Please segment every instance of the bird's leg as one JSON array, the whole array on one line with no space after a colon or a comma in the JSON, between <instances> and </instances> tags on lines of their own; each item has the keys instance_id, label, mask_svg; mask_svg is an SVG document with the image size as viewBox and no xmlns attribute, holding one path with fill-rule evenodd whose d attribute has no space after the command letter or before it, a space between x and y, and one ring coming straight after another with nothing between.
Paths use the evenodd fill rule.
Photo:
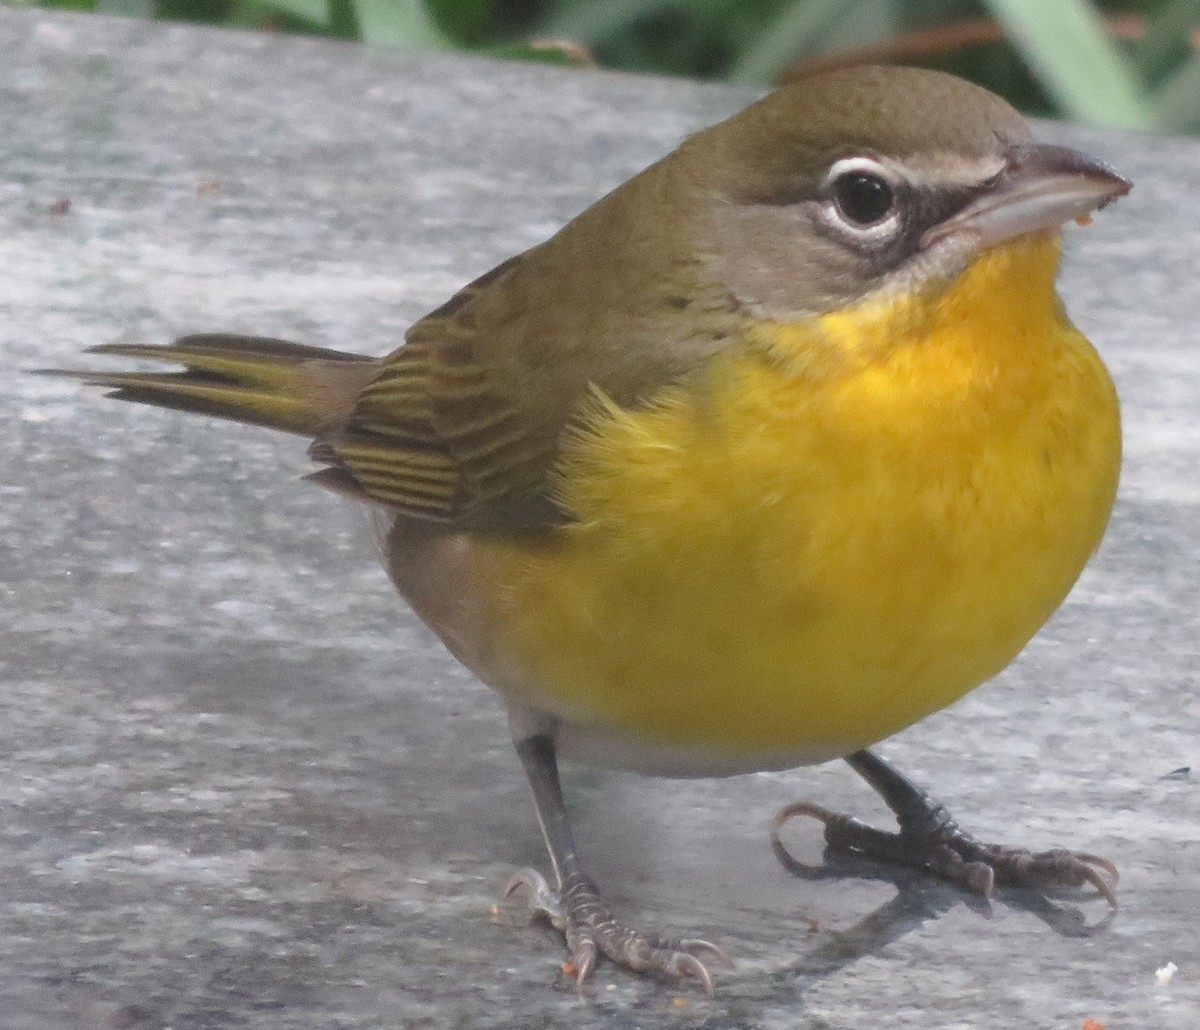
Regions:
<instances>
[{"instance_id":1,"label":"bird's leg","mask_svg":"<svg viewBox=\"0 0 1200 1030\"><path fill-rule=\"evenodd\" d=\"M514 741L533 791L537 813L557 881L557 890L552 889L537 871L525 868L514 875L506 888L506 898L523 887L531 891L535 911L546 916L564 935L569 953L569 967L580 987L590 978L600 955L634 972L655 972L674 977L691 977L701 982L710 995L714 986L704 958L730 963L720 949L704 940L666 938L633 930L617 922L596 887L582 869L564 803L558 772L554 741L548 734L538 734Z\"/></svg>"},{"instance_id":2,"label":"bird's leg","mask_svg":"<svg viewBox=\"0 0 1200 1030\"><path fill-rule=\"evenodd\" d=\"M1117 903L1113 888L1119 876L1113 863L1095 854L1058 849L1034 853L1024 848L982 843L958 826L947 808L873 752L864 749L847 756L846 761L884 800L900 824L898 832L888 832L866 824L853 817L834 813L807 801L790 805L777 812L772 824L772 834L777 848L779 828L795 815L808 815L824 823L826 843L834 847L853 850L877 859L930 869L955 883L990 895L996 883L1036 887L1093 885L1115 910Z\"/></svg>"}]
</instances>

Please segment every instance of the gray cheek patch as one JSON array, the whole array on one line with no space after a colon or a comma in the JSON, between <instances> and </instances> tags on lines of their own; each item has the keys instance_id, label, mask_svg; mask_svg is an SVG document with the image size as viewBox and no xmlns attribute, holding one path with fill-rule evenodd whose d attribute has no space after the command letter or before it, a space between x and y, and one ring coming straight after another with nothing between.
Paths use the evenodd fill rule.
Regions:
<instances>
[{"instance_id":1,"label":"gray cheek patch","mask_svg":"<svg viewBox=\"0 0 1200 1030\"><path fill-rule=\"evenodd\" d=\"M788 206L732 204L717 207L712 220L714 272L738 302L763 316L781 321L793 321L841 308L874 291L880 283L871 259L846 247L813 217L811 202Z\"/></svg>"}]
</instances>

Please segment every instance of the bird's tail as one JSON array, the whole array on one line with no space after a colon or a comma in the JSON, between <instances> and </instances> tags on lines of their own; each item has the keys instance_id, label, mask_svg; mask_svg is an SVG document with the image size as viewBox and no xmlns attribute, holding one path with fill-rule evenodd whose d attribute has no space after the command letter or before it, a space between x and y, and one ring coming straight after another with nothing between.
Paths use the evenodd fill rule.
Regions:
<instances>
[{"instance_id":1,"label":"bird's tail","mask_svg":"<svg viewBox=\"0 0 1200 1030\"><path fill-rule=\"evenodd\" d=\"M209 334L183 337L168 345L110 344L89 348L88 352L184 365L180 372L100 372L76 370L43 370L48 374L72 377L88 384L110 388L112 397L269 427L308 436L348 418L357 395L373 377L378 367L377 359L263 337Z\"/></svg>"}]
</instances>

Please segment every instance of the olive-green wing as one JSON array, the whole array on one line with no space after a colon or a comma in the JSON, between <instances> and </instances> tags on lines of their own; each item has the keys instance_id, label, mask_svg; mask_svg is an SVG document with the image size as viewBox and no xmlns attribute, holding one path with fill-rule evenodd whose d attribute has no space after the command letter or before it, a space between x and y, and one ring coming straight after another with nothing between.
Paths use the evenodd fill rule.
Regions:
<instances>
[{"instance_id":1,"label":"olive-green wing","mask_svg":"<svg viewBox=\"0 0 1200 1030\"><path fill-rule=\"evenodd\" d=\"M500 287L522 262L523 254L500 265L456 294L451 300L413 326L404 345L384 360L378 374L359 394L349 420L335 432L314 442L309 452L315 460L327 462L339 477L349 477L348 489L409 516L470 528L534 529L562 522L562 514L550 500L547 480L557 449L558 427L527 418L519 394L478 351L479 330L505 333L502 325L477 326L471 302L489 287Z\"/></svg>"},{"instance_id":2,"label":"olive-green wing","mask_svg":"<svg viewBox=\"0 0 1200 1030\"><path fill-rule=\"evenodd\" d=\"M599 201L544 243L497 266L412 327L403 346L382 361L377 375L360 393L349 419L336 431L321 435L311 453L332 466L327 485L344 485L405 514L474 530L520 533L551 528L569 516L555 505L555 465L562 439L595 389L626 409L651 402L666 386L688 375L737 336L745 314L694 251L696 204L662 205L662 198L674 187L662 180L667 167L660 163Z\"/></svg>"}]
</instances>

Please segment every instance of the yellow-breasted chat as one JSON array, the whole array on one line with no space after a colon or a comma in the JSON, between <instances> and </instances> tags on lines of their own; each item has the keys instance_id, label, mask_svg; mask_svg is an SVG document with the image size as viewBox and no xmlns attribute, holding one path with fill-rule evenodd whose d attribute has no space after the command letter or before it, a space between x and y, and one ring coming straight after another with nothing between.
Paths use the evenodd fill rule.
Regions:
<instances>
[{"instance_id":1,"label":"yellow-breasted chat","mask_svg":"<svg viewBox=\"0 0 1200 1030\"><path fill-rule=\"evenodd\" d=\"M536 804L556 882L527 869L513 877L564 932L577 981L586 981L601 956L632 969L695 977L710 988L715 945L635 930L617 921L588 875L573 838L556 769L560 757L669 776L723 775L845 758L896 812L900 829L889 834L806 803L783 810L821 818L832 842L931 869L986 892L994 882L1092 884L1111 901L1115 869L1096 855L984 845L867 747L958 698L1008 664L1062 601L1104 533L1117 485L1121 436L1116 395L1097 353L1069 321L1055 292L1061 228L1127 192L1128 181L1076 150L1036 143L1019 115L993 94L944 74L900 68L861 68L802 79L696 136L576 217L549 240L495 267L414 325L394 352L380 359L245 335L193 335L167 346L105 345L95 352L183 365L182 371L70 372L118 397L276 428L310 437L314 482L366 502L380 526L384 562L396 587L457 658L501 695Z\"/></svg>"}]
</instances>

